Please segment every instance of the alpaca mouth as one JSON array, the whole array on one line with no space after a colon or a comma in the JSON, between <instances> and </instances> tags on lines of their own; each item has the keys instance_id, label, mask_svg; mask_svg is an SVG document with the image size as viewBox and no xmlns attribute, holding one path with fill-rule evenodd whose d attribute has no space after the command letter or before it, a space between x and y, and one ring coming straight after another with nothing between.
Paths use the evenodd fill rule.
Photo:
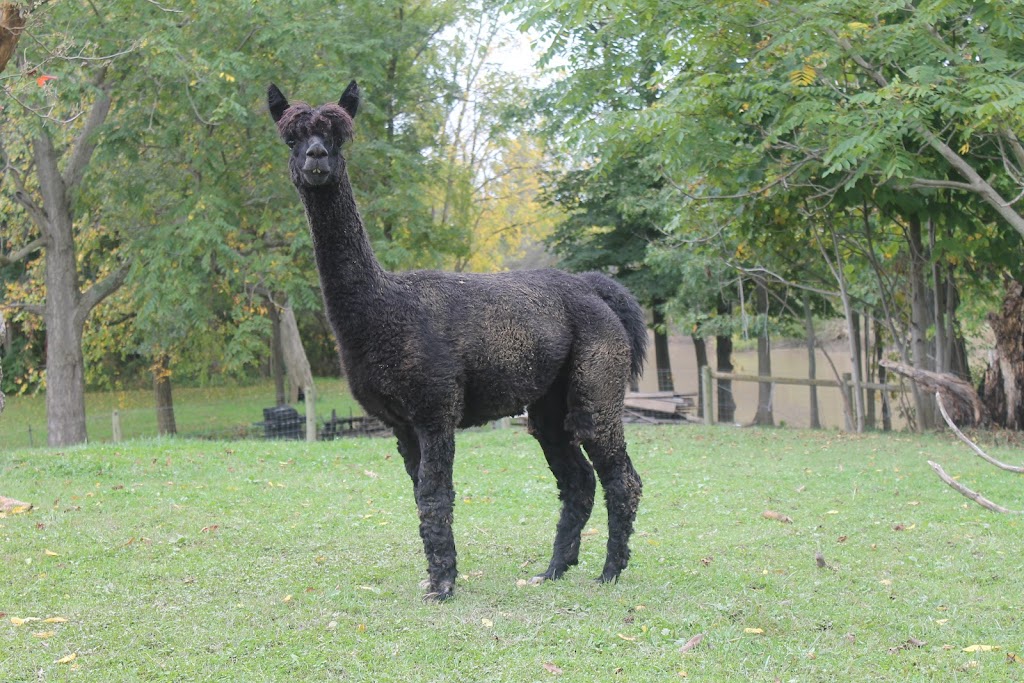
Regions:
<instances>
[{"instance_id":1,"label":"alpaca mouth","mask_svg":"<svg viewBox=\"0 0 1024 683\"><path fill-rule=\"evenodd\" d=\"M313 168L311 169L303 169L302 174L308 184L315 185L321 185L327 183L330 178L330 174L328 170L323 168Z\"/></svg>"}]
</instances>

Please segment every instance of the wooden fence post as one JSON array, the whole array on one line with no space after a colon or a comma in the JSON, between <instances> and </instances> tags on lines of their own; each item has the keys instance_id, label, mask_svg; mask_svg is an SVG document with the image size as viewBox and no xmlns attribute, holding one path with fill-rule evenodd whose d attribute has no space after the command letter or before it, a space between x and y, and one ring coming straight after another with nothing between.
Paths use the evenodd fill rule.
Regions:
<instances>
[{"instance_id":1,"label":"wooden fence post","mask_svg":"<svg viewBox=\"0 0 1024 683\"><path fill-rule=\"evenodd\" d=\"M118 410L114 410L112 414L112 439L114 443L119 443L122 439L122 434L120 416Z\"/></svg>"},{"instance_id":2,"label":"wooden fence post","mask_svg":"<svg viewBox=\"0 0 1024 683\"><path fill-rule=\"evenodd\" d=\"M701 368L703 400L703 417L705 426L714 424L713 390L712 379L712 370L710 365L706 365Z\"/></svg>"}]
</instances>

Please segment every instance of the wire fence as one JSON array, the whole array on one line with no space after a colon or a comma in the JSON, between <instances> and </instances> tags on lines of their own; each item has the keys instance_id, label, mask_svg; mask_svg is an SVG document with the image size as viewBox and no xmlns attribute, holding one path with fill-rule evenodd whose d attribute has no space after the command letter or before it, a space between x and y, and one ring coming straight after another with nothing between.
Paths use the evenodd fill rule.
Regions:
<instances>
[{"instance_id":1,"label":"wire fence","mask_svg":"<svg viewBox=\"0 0 1024 683\"><path fill-rule=\"evenodd\" d=\"M307 405L301 400L278 406L272 385L176 390L172 409L158 409L152 392L134 391L92 393L87 396L87 413L84 422L73 426L80 433L83 428L90 443L115 442L164 436L216 440L263 439L307 439ZM341 381L324 380L316 396L311 434L318 440L334 439L353 434L377 435L385 432L382 425L366 418ZM20 397L8 395L7 408L0 415L0 451L47 446L48 439L45 396Z\"/></svg>"}]
</instances>

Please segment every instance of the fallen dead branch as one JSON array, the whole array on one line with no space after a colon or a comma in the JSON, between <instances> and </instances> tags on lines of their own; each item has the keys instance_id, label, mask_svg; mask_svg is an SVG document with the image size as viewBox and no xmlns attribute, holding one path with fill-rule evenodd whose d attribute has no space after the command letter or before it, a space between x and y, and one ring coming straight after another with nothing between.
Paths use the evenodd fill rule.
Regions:
<instances>
[{"instance_id":1,"label":"fallen dead branch","mask_svg":"<svg viewBox=\"0 0 1024 683\"><path fill-rule=\"evenodd\" d=\"M1000 513L1015 514L1024 514L1024 511L1017 511L1008 509L989 500L980 494L958 482L948 475L939 464L929 460L928 464L934 470L941 480L963 495L989 510Z\"/></svg>"},{"instance_id":2,"label":"fallen dead branch","mask_svg":"<svg viewBox=\"0 0 1024 683\"><path fill-rule=\"evenodd\" d=\"M1020 474L1024 474L1024 466L1017 466L1004 463L988 455L962 432L951 419L944 405L941 394L937 392L936 397L939 410L947 424L956 435L964 442L980 457L991 464L1003 470Z\"/></svg>"},{"instance_id":3,"label":"fallen dead branch","mask_svg":"<svg viewBox=\"0 0 1024 683\"><path fill-rule=\"evenodd\" d=\"M990 419L989 413L974 388L966 381L954 375L932 372L915 368L901 363L889 360L881 360L879 365L897 374L907 377L924 388L933 391L938 395L948 395L958 400L953 411L957 413L957 419L962 423L969 423L973 425L980 425L988 423Z\"/></svg>"},{"instance_id":4,"label":"fallen dead branch","mask_svg":"<svg viewBox=\"0 0 1024 683\"><path fill-rule=\"evenodd\" d=\"M998 513L1015 514L1024 514L1024 511L1011 510L989 500L983 496L950 477L939 464L929 460L928 464L934 470L941 480L958 492L987 509ZM951 419L944 405L941 392L936 392L936 401L942 415L947 424L956 435L969 446L980 457L987 462L1007 471L1018 473L1024 473L1024 467L1008 465L988 455L962 432Z\"/></svg>"}]
</instances>

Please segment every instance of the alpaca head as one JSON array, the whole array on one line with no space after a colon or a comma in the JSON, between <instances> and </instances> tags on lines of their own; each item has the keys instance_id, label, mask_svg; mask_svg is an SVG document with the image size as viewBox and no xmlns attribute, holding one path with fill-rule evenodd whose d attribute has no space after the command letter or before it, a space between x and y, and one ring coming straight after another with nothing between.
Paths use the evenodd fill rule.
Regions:
<instances>
[{"instance_id":1,"label":"alpaca head","mask_svg":"<svg viewBox=\"0 0 1024 683\"><path fill-rule=\"evenodd\" d=\"M271 116L276 123L281 137L291 149L290 168L293 183L299 188L314 188L335 185L339 182L345 165L342 149L343 144L352 137L353 119L357 111L360 97L357 84L354 80L348 85L337 104L329 103L315 108L301 101L290 105L276 85L270 84L268 91L268 103Z\"/></svg>"}]
</instances>

